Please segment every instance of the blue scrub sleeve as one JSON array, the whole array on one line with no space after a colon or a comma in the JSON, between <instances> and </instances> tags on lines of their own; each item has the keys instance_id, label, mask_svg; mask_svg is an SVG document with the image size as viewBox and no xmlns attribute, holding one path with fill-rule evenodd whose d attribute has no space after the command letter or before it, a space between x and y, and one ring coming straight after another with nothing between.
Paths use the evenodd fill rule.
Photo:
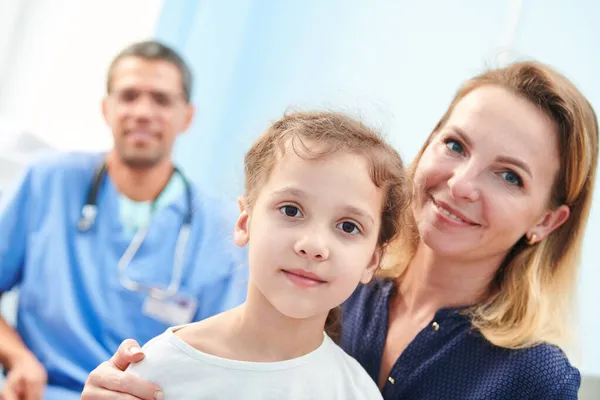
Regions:
<instances>
[{"instance_id":1,"label":"blue scrub sleeve","mask_svg":"<svg viewBox=\"0 0 600 400\"><path fill-rule=\"evenodd\" d=\"M28 210L31 199L31 170L28 170L12 192L3 195L0 204L0 292L4 292L11 289L20 282L25 258L28 227L30 218Z\"/></svg>"}]
</instances>

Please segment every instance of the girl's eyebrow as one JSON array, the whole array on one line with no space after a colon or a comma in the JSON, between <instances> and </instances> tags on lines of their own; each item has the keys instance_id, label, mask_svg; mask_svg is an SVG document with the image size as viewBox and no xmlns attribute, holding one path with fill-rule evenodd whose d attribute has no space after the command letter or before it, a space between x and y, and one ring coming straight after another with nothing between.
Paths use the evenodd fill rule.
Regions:
<instances>
[{"instance_id":1,"label":"girl's eyebrow","mask_svg":"<svg viewBox=\"0 0 600 400\"><path fill-rule=\"evenodd\" d=\"M373 217L366 211L360 208L351 205L347 205L343 207L344 214L355 215L355 216L364 218L370 220L371 224L375 224L375 221Z\"/></svg>"},{"instance_id":2,"label":"girl's eyebrow","mask_svg":"<svg viewBox=\"0 0 600 400\"><path fill-rule=\"evenodd\" d=\"M286 186L273 192L273 197L284 195L289 195L303 199L309 197L307 193L300 189L295 187L290 186Z\"/></svg>"}]
</instances>

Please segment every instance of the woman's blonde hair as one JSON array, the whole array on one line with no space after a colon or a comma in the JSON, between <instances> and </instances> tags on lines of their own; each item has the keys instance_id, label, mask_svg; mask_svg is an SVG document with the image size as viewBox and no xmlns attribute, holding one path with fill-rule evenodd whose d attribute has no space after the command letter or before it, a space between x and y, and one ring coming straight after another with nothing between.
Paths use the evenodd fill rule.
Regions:
<instances>
[{"instance_id":1,"label":"woman's blonde hair","mask_svg":"<svg viewBox=\"0 0 600 400\"><path fill-rule=\"evenodd\" d=\"M528 245L525 237L515 244L496 273L490 298L468 310L473 325L493 344L508 348L528 347L543 342L559 345L566 345L570 334L569 329L584 233L592 201L598 155L598 122L592 106L569 80L548 66L535 62L518 62L503 68L490 70L467 81L461 86L446 112L438 123L409 168L409 173L412 178L423 153L438 131L444 126L457 104L470 92L484 85L500 86L528 100L539 107L555 124L560 155L560 166L551 191L549 206L553 209L565 204L570 208L570 215L567 221L538 244ZM420 239L411 213L408 217L398 240L391 246L380 276L399 278L414 255Z\"/></svg>"}]
</instances>

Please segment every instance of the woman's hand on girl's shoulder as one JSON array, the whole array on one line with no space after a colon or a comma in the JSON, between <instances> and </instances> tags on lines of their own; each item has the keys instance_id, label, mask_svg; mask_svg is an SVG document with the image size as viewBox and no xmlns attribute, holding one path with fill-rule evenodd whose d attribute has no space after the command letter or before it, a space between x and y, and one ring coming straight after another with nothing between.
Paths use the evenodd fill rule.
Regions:
<instances>
[{"instance_id":1,"label":"woman's hand on girl's shoulder","mask_svg":"<svg viewBox=\"0 0 600 400\"><path fill-rule=\"evenodd\" d=\"M137 377L132 374L124 372L130 364L139 362L145 357L138 343L130 338L121 343L118 350L109 361L104 362L91 372L85 384L81 399L86 400L164 400L164 395L160 388L153 384Z\"/></svg>"}]
</instances>

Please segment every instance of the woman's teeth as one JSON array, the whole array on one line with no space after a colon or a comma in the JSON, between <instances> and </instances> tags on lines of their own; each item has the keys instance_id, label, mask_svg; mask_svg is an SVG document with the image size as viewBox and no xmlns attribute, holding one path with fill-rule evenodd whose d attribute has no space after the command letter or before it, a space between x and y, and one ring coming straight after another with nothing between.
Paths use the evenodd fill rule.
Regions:
<instances>
[{"instance_id":1,"label":"woman's teeth","mask_svg":"<svg viewBox=\"0 0 600 400\"><path fill-rule=\"evenodd\" d=\"M440 212L450 218L461 222L466 222L463 220L459 217L445 209L441 207L437 206L438 210L440 210Z\"/></svg>"}]
</instances>

